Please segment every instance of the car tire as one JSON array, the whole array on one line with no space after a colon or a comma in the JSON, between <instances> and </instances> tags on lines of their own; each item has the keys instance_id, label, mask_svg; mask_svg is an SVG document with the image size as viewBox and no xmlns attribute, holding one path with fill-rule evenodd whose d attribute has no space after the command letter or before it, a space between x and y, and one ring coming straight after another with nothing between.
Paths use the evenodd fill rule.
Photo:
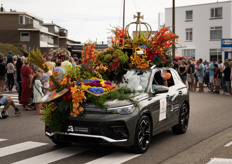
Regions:
<instances>
[{"instance_id":1,"label":"car tire","mask_svg":"<svg viewBox=\"0 0 232 164\"><path fill-rule=\"evenodd\" d=\"M189 117L189 108L187 104L185 103L183 104L182 104L179 115L179 123L176 125L172 127L172 130L174 134L182 134L186 132L188 127Z\"/></svg>"},{"instance_id":2,"label":"car tire","mask_svg":"<svg viewBox=\"0 0 232 164\"><path fill-rule=\"evenodd\" d=\"M151 121L148 117L149 116L144 115L142 116L141 116L138 122L136 127L135 134L134 144L132 148L132 151L136 153L141 153L139 154L146 152L149 146L151 138L151 132L152 128Z\"/></svg>"},{"instance_id":3,"label":"car tire","mask_svg":"<svg viewBox=\"0 0 232 164\"><path fill-rule=\"evenodd\" d=\"M52 139L53 143L54 143L59 146L64 147L69 146L73 143L69 142L61 141L56 139Z\"/></svg>"}]
</instances>

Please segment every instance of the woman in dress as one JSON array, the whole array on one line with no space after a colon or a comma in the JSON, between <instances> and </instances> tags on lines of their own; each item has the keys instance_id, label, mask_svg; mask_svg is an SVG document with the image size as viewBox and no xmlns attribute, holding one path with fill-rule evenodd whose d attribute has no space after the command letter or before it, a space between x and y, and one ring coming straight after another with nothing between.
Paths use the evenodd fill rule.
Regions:
<instances>
[{"instance_id":1,"label":"woman in dress","mask_svg":"<svg viewBox=\"0 0 232 164\"><path fill-rule=\"evenodd\" d=\"M34 72L33 71L30 67L29 64L30 64L27 58L25 58L24 61L24 65L21 69L20 71L21 75L22 83L22 89L20 101L20 104L23 104L25 109L26 110L30 110L32 109L28 106L29 100L32 94L32 81Z\"/></svg>"},{"instance_id":2,"label":"woman in dress","mask_svg":"<svg viewBox=\"0 0 232 164\"><path fill-rule=\"evenodd\" d=\"M42 87L44 88L41 83L41 81L40 81L42 76L41 75L40 73L36 73L34 77L32 82L33 86L33 103L35 103L36 113L37 114L39 115L42 114L42 109L41 111L42 106L42 102L41 104L40 102L41 99L44 95L42 91Z\"/></svg>"},{"instance_id":3,"label":"woman in dress","mask_svg":"<svg viewBox=\"0 0 232 164\"><path fill-rule=\"evenodd\" d=\"M184 60L183 59L178 69L179 74L184 84L186 85L187 75L187 66Z\"/></svg>"}]
</instances>

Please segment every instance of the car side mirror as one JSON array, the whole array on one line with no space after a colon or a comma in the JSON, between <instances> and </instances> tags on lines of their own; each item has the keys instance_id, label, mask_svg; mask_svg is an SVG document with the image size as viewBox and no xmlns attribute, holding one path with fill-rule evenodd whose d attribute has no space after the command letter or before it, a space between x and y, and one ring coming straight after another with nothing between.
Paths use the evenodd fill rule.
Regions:
<instances>
[{"instance_id":1,"label":"car side mirror","mask_svg":"<svg viewBox=\"0 0 232 164\"><path fill-rule=\"evenodd\" d=\"M161 93L167 93L169 90L169 88L165 86L161 85L152 85L151 92L154 96L155 95Z\"/></svg>"}]
</instances>

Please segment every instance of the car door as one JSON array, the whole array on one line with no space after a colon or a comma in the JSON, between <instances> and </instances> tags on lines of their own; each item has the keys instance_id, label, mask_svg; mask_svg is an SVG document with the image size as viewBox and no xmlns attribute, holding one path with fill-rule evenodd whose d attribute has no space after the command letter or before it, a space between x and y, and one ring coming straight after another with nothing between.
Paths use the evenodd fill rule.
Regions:
<instances>
[{"instance_id":1,"label":"car door","mask_svg":"<svg viewBox=\"0 0 232 164\"><path fill-rule=\"evenodd\" d=\"M155 134L161 131L162 131L163 127L169 122L167 117L170 111L170 107L168 101L168 93L160 93L156 94L150 94L147 107L150 110L153 122L153 134ZM151 89L159 85L155 80L156 73L160 74L159 70L154 70L152 76L150 84L149 83L150 87L149 88Z\"/></svg>"},{"instance_id":2,"label":"car door","mask_svg":"<svg viewBox=\"0 0 232 164\"><path fill-rule=\"evenodd\" d=\"M178 74L175 70L171 69L170 72L171 72L174 84L174 86L170 87L171 89L172 94L173 92L172 97L171 97L169 102L171 106L171 110L170 114L171 120L176 120L179 116L179 111L181 104L181 96L184 94L186 87L181 81L181 80Z\"/></svg>"}]
</instances>

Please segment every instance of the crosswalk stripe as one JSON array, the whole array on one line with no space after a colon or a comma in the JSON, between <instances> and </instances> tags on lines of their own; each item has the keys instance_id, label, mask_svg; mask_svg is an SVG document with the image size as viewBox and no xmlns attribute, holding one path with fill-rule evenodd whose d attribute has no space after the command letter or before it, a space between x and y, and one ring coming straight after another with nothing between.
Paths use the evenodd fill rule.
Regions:
<instances>
[{"instance_id":1,"label":"crosswalk stripe","mask_svg":"<svg viewBox=\"0 0 232 164\"><path fill-rule=\"evenodd\" d=\"M85 164L120 164L129 160L137 157L141 155L142 154L137 154L137 155L129 153L120 152L117 152L110 154L97 159L89 162Z\"/></svg>"},{"instance_id":2,"label":"crosswalk stripe","mask_svg":"<svg viewBox=\"0 0 232 164\"><path fill-rule=\"evenodd\" d=\"M20 161L13 163L14 164L45 164L57 161L65 158L70 157L74 155L79 154L89 149L85 148L69 147L68 147L66 148L65 148L57 150L47 153L43 154L30 158Z\"/></svg>"},{"instance_id":3,"label":"crosswalk stripe","mask_svg":"<svg viewBox=\"0 0 232 164\"><path fill-rule=\"evenodd\" d=\"M0 142L3 141L8 140L6 139L1 139L0 137Z\"/></svg>"},{"instance_id":4,"label":"crosswalk stripe","mask_svg":"<svg viewBox=\"0 0 232 164\"><path fill-rule=\"evenodd\" d=\"M232 163L232 159L222 158L211 158L210 162L206 163L209 164L231 164Z\"/></svg>"},{"instance_id":5,"label":"crosswalk stripe","mask_svg":"<svg viewBox=\"0 0 232 164\"><path fill-rule=\"evenodd\" d=\"M223 147L230 147L232 145L232 141L230 142Z\"/></svg>"},{"instance_id":6,"label":"crosswalk stripe","mask_svg":"<svg viewBox=\"0 0 232 164\"><path fill-rule=\"evenodd\" d=\"M47 143L42 143L38 142L26 141L28 142L19 143L21 144L16 144L14 145L1 148L0 149L0 157L6 156L9 155L23 151L31 149L42 146L49 144Z\"/></svg>"}]
</instances>

